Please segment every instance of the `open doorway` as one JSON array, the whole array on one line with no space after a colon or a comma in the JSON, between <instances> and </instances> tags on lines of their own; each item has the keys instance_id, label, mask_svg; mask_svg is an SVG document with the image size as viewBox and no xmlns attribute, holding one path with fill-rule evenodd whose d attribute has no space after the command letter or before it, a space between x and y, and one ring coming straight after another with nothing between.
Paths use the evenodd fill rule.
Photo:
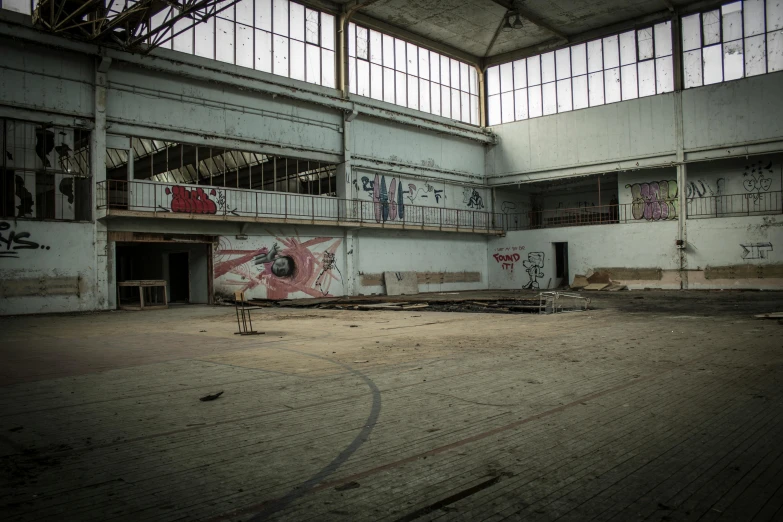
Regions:
<instances>
[{"instance_id":1,"label":"open doorway","mask_svg":"<svg viewBox=\"0 0 783 522\"><path fill-rule=\"evenodd\" d=\"M168 254L168 281L170 290L169 295L169 299L171 303L186 303L190 302L190 278L189 257L188 252L172 252Z\"/></svg>"},{"instance_id":2,"label":"open doorway","mask_svg":"<svg viewBox=\"0 0 783 522\"><path fill-rule=\"evenodd\" d=\"M116 282L139 280L165 280L169 303L209 304L211 288L210 280L211 262L211 245L207 243L120 241L116 242Z\"/></svg>"},{"instance_id":3,"label":"open doorway","mask_svg":"<svg viewBox=\"0 0 783 522\"><path fill-rule=\"evenodd\" d=\"M554 244L555 248L555 256L556 272L555 277L559 279L559 286L564 286L569 284L568 255L568 242L559 242Z\"/></svg>"}]
</instances>

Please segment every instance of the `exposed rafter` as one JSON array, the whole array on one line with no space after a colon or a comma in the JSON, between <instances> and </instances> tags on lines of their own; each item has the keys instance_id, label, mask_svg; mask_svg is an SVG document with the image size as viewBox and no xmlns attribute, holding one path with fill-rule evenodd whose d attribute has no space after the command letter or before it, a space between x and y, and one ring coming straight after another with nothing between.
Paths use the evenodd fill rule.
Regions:
<instances>
[{"instance_id":1,"label":"exposed rafter","mask_svg":"<svg viewBox=\"0 0 783 522\"><path fill-rule=\"evenodd\" d=\"M33 13L33 22L37 27L56 34L65 34L80 39L103 44L111 44L124 49L148 51L167 42L173 38L236 4L239 0L107 0L41 0Z\"/></svg>"}]
</instances>

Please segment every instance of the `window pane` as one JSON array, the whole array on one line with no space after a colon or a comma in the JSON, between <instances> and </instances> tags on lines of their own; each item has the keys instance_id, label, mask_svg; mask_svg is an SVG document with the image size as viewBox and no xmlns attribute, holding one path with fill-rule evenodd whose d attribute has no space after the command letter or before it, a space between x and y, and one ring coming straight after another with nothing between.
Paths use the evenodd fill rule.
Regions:
<instances>
[{"instance_id":1,"label":"window pane","mask_svg":"<svg viewBox=\"0 0 783 522\"><path fill-rule=\"evenodd\" d=\"M638 56L639 60L646 60L654 57L653 40L653 28L648 28L637 31L638 47Z\"/></svg>"},{"instance_id":2,"label":"window pane","mask_svg":"<svg viewBox=\"0 0 783 522\"><path fill-rule=\"evenodd\" d=\"M469 70L469 93L473 95L478 95L478 79L476 68L470 65Z\"/></svg>"},{"instance_id":3,"label":"window pane","mask_svg":"<svg viewBox=\"0 0 783 522\"><path fill-rule=\"evenodd\" d=\"M451 90L451 102L452 106L451 117L456 120L461 119L461 98L460 93L457 89L453 88Z\"/></svg>"},{"instance_id":4,"label":"window pane","mask_svg":"<svg viewBox=\"0 0 783 522\"><path fill-rule=\"evenodd\" d=\"M305 41L305 8L303 5L293 2L289 2L289 33L291 38L301 41Z\"/></svg>"},{"instance_id":5,"label":"window pane","mask_svg":"<svg viewBox=\"0 0 783 522\"><path fill-rule=\"evenodd\" d=\"M701 48L701 35L700 16L698 13L693 15L682 18L682 28L683 50L686 51Z\"/></svg>"},{"instance_id":6,"label":"window pane","mask_svg":"<svg viewBox=\"0 0 783 522\"><path fill-rule=\"evenodd\" d=\"M303 42L295 40L288 40L290 47L290 76L292 79L305 80L305 45Z\"/></svg>"},{"instance_id":7,"label":"window pane","mask_svg":"<svg viewBox=\"0 0 783 522\"><path fill-rule=\"evenodd\" d=\"M350 23L348 29L348 53L349 57L356 57L356 27L354 23Z\"/></svg>"},{"instance_id":8,"label":"window pane","mask_svg":"<svg viewBox=\"0 0 783 522\"><path fill-rule=\"evenodd\" d=\"M783 28L783 3L779 0L767 0L766 5L766 11L767 19L766 30L769 32ZM768 46L769 48L769 41Z\"/></svg>"},{"instance_id":9,"label":"window pane","mask_svg":"<svg viewBox=\"0 0 783 522\"><path fill-rule=\"evenodd\" d=\"M427 112L431 112L430 99L430 82L424 79L419 80L419 98L420 110Z\"/></svg>"},{"instance_id":10,"label":"window pane","mask_svg":"<svg viewBox=\"0 0 783 522\"><path fill-rule=\"evenodd\" d=\"M357 93L358 95L370 97L370 63L361 60L357 60Z\"/></svg>"},{"instance_id":11,"label":"window pane","mask_svg":"<svg viewBox=\"0 0 783 522\"><path fill-rule=\"evenodd\" d=\"M655 49L656 57L660 57L670 55L672 54L672 38L671 23L668 22L655 25Z\"/></svg>"},{"instance_id":12,"label":"window pane","mask_svg":"<svg viewBox=\"0 0 783 522\"><path fill-rule=\"evenodd\" d=\"M273 0L273 33L279 35L288 36L289 10L288 12L289 0Z\"/></svg>"},{"instance_id":13,"label":"window pane","mask_svg":"<svg viewBox=\"0 0 783 522\"><path fill-rule=\"evenodd\" d=\"M528 86L539 85L541 81L540 56L535 56L527 59L528 82Z\"/></svg>"},{"instance_id":14,"label":"window pane","mask_svg":"<svg viewBox=\"0 0 783 522\"><path fill-rule=\"evenodd\" d=\"M383 45L383 61L382 66L393 69L395 64L394 63L394 38L390 36L386 35L382 35Z\"/></svg>"},{"instance_id":15,"label":"window pane","mask_svg":"<svg viewBox=\"0 0 783 522\"><path fill-rule=\"evenodd\" d=\"M395 74L394 70L384 67L383 70L383 100L391 103L395 103Z\"/></svg>"},{"instance_id":16,"label":"window pane","mask_svg":"<svg viewBox=\"0 0 783 522\"><path fill-rule=\"evenodd\" d=\"M556 86L554 82L548 83L542 85L543 109L543 115L549 115L557 113L557 97Z\"/></svg>"},{"instance_id":17,"label":"window pane","mask_svg":"<svg viewBox=\"0 0 783 522\"><path fill-rule=\"evenodd\" d=\"M320 13L321 29L321 45L326 49L334 51L335 49L335 21L334 16L326 13Z\"/></svg>"},{"instance_id":18,"label":"window pane","mask_svg":"<svg viewBox=\"0 0 783 522\"><path fill-rule=\"evenodd\" d=\"M639 86L639 98L656 94L655 62L652 59L638 64Z\"/></svg>"},{"instance_id":19,"label":"window pane","mask_svg":"<svg viewBox=\"0 0 783 522\"><path fill-rule=\"evenodd\" d=\"M272 4L271 0L255 0L255 20L254 24L257 29L261 29L268 32L272 32Z\"/></svg>"},{"instance_id":20,"label":"window pane","mask_svg":"<svg viewBox=\"0 0 783 522\"><path fill-rule=\"evenodd\" d=\"M370 30L370 61L377 64L382 64L382 34L378 32Z\"/></svg>"},{"instance_id":21,"label":"window pane","mask_svg":"<svg viewBox=\"0 0 783 522\"><path fill-rule=\"evenodd\" d=\"M554 52L549 52L541 55L541 79L542 83L545 83L554 81L556 76L555 75Z\"/></svg>"},{"instance_id":22,"label":"window pane","mask_svg":"<svg viewBox=\"0 0 783 522\"><path fill-rule=\"evenodd\" d=\"M487 91L488 95L491 96L500 93L500 66L495 66L487 69L486 73Z\"/></svg>"},{"instance_id":23,"label":"window pane","mask_svg":"<svg viewBox=\"0 0 783 522\"><path fill-rule=\"evenodd\" d=\"M440 93L441 95L440 85L436 83L430 83L430 98L431 110L432 114L439 115L441 114L440 103ZM499 94L498 96L497 96L499 101ZM498 119L499 117L499 112L498 113Z\"/></svg>"},{"instance_id":24,"label":"window pane","mask_svg":"<svg viewBox=\"0 0 783 522\"><path fill-rule=\"evenodd\" d=\"M370 91L372 99L383 100L383 89L384 85L383 68L379 64L370 63Z\"/></svg>"},{"instance_id":25,"label":"window pane","mask_svg":"<svg viewBox=\"0 0 783 522\"><path fill-rule=\"evenodd\" d=\"M723 33L722 38L724 42L740 39L743 35L743 31L742 27L743 23L742 16L742 2L738 1L731 4L724 5L721 7L722 17L722 25Z\"/></svg>"},{"instance_id":26,"label":"window pane","mask_svg":"<svg viewBox=\"0 0 783 522\"><path fill-rule=\"evenodd\" d=\"M397 105L407 106L407 75L402 72L395 72L395 86L396 90L395 97Z\"/></svg>"},{"instance_id":27,"label":"window pane","mask_svg":"<svg viewBox=\"0 0 783 522\"><path fill-rule=\"evenodd\" d=\"M566 79L571 77L571 71L570 48L564 48L556 51L556 76L558 80Z\"/></svg>"},{"instance_id":28,"label":"window pane","mask_svg":"<svg viewBox=\"0 0 783 522\"><path fill-rule=\"evenodd\" d=\"M429 66L430 55L429 51L424 49L420 49L418 55L419 61L419 65L418 69L420 78L426 79L430 79L430 64Z\"/></svg>"},{"instance_id":29,"label":"window pane","mask_svg":"<svg viewBox=\"0 0 783 522\"><path fill-rule=\"evenodd\" d=\"M418 57L418 50L417 46L413 44L407 43L406 46L406 56L407 60L406 69L408 74L418 76L418 66L419 62Z\"/></svg>"},{"instance_id":30,"label":"window pane","mask_svg":"<svg viewBox=\"0 0 783 522\"><path fill-rule=\"evenodd\" d=\"M321 58L321 50L318 46L307 44L306 47L306 81L311 83L320 84L321 82L320 66Z\"/></svg>"},{"instance_id":31,"label":"window pane","mask_svg":"<svg viewBox=\"0 0 783 522\"><path fill-rule=\"evenodd\" d=\"M466 123L470 123L470 100L469 102L470 95L466 92L460 92L460 99L461 121Z\"/></svg>"},{"instance_id":32,"label":"window pane","mask_svg":"<svg viewBox=\"0 0 783 522\"><path fill-rule=\"evenodd\" d=\"M358 94L357 83L357 67L357 59L355 58L349 57L349 92L353 94ZM367 63L360 60L363 63Z\"/></svg>"},{"instance_id":33,"label":"window pane","mask_svg":"<svg viewBox=\"0 0 783 522\"><path fill-rule=\"evenodd\" d=\"M746 36L758 35L763 33L765 29L765 19L764 21L765 8L764 4L765 0L745 0L743 4L744 34Z\"/></svg>"},{"instance_id":34,"label":"window pane","mask_svg":"<svg viewBox=\"0 0 783 522\"><path fill-rule=\"evenodd\" d=\"M520 89L515 91L514 95L514 99L515 111L514 118L516 121L523 120L528 118L528 96L527 89Z\"/></svg>"},{"instance_id":35,"label":"window pane","mask_svg":"<svg viewBox=\"0 0 783 522\"><path fill-rule=\"evenodd\" d=\"M451 118L451 89L445 86L441 86L441 113L443 117Z\"/></svg>"},{"instance_id":36,"label":"window pane","mask_svg":"<svg viewBox=\"0 0 783 522\"><path fill-rule=\"evenodd\" d=\"M502 121L501 114L501 110L500 95L496 94L488 97L488 125L492 126L500 124Z\"/></svg>"},{"instance_id":37,"label":"window pane","mask_svg":"<svg viewBox=\"0 0 783 522\"><path fill-rule=\"evenodd\" d=\"M430 51L430 80L434 82L440 82L440 56L436 53ZM499 82L498 84L498 93L499 91Z\"/></svg>"},{"instance_id":38,"label":"window pane","mask_svg":"<svg viewBox=\"0 0 783 522\"><path fill-rule=\"evenodd\" d=\"M470 123L476 125L480 125L479 118L479 111L478 96L472 95L470 97L470 112L471 110L470 119Z\"/></svg>"},{"instance_id":39,"label":"window pane","mask_svg":"<svg viewBox=\"0 0 783 522\"><path fill-rule=\"evenodd\" d=\"M745 72L746 76L752 76L766 73L766 40L765 35L761 35L753 36L745 39Z\"/></svg>"},{"instance_id":40,"label":"window pane","mask_svg":"<svg viewBox=\"0 0 783 522\"><path fill-rule=\"evenodd\" d=\"M594 41L588 42L587 46L587 50L588 72L597 72L603 70L602 43L601 39Z\"/></svg>"},{"instance_id":41,"label":"window pane","mask_svg":"<svg viewBox=\"0 0 783 522\"><path fill-rule=\"evenodd\" d=\"M587 74L587 60L586 56L587 48L586 44L580 44L575 46L571 47L571 60L572 76L579 76Z\"/></svg>"},{"instance_id":42,"label":"window pane","mask_svg":"<svg viewBox=\"0 0 783 522\"><path fill-rule=\"evenodd\" d=\"M356 47L357 57L361 58L366 60L369 59L369 34L367 29L362 27L357 27L356 36Z\"/></svg>"},{"instance_id":43,"label":"window pane","mask_svg":"<svg viewBox=\"0 0 783 522\"><path fill-rule=\"evenodd\" d=\"M514 87L517 89L523 88L527 86L527 69L526 60L523 59L513 62L513 79Z\"/></svg>"},{"instance_id":44,"label":"window pane","mask_svg":"<svg viewBox=\"0 0 783 522\"><path fill-rule=\"evenodd\" d=\"M234 50L234 22L220 18L216 18L216 33L217 37L216 44L216 58L217 60L233 64L235 59Z\"/></svg>"},{"instance_id":45,"label":"window pane","mask_svg":"<svg viewBox=\"0 0 783 522\"><path fill-rule=\"evenodd\" d=\"M620 79L620 72L619 68L615 68L605 71L604 72L605 78L604 82L605 98L605 102L608 103L618 102L622 100L622 95Z\"/></svg>"},{"instance_id":46,"label":"window pane","mask_svg":"<svg viewBox=\"0 0 783 522\"><path fill-rule=\"evenodd\" d=\"M637 53L636 52L636 38L635 31L631 31L619 35L620 47L620 55L621 65L628 65L636 62Z\"/></svg>"},{"instance_id":47,"label":"window pane","mask_svg":"<svg viewBox=\"0 0 783 522\"><path fill-rule=\"evenodd\" d=\"M287 76L289 75L288 57L288 45L289 39L277 35L273 35L273 54L274 58L273 69L273 73L278 75Z\"/></svg>"},{"instance_id":48,"label":"window pane","mask_svg":"<svg viewBox=\"0 0 783 522\"><path fill-rule=\"evenodd\" d=\"M469 67L467 64L461 62L459 63L460 73L460 89L464 92L469 92L470 88L469 79L469 75L468 71Z\"/></svg>"},{"instance_id":49,"label":"window pane","mask_svg":"<svg viewBox=\"0 0 783 522\"><path fill-rule=\"evenodd\" d=\"M236 24L236 65L237 65L249 68L253 68L254 57L253 56L253 33L254 29L252 27L240 24Z\"/></svg>"},{"instance_id":50,"label":"window pane","mask_svg":"<svg viewBox=\"0 0 783 522\"><path fill-rule=\"evenodd\" d=\"M256 30L255 47L255 69L266 72L272 72L272 56L271 52L272 44L271 34L267 32L259 30Z\"/></svg>"},{"instance_id":51,"label":"window pane","mask_svg":"<svg viewBox=\"0 0 783 522\"><path fill-rule=\"evenodd\" d=\"M403 40L396 39L394 40L395 60L395 70L402 72L407 72L406 44Z\"/></svg>"},{"instance_id":52,"label":"window pane","mask_svg":"<svg viewBox=\"0 0 783 522\"><path fill-rule=\"evenodd\" d=\"M723 44L724 64L724 81L727 81L742 78L744 75L744 65L743 42L741 39L736 41L728 42Z\"/></svg>"},{"instance_id":53,"label":"window pane","mask_svg":"<svg viewBox=\"0 0 783 522\"><path fill-rule=\"evenodd\" d=\"M506 92L501 95L501 119L502 123L508 123L514 121L514 92Z\"/></svg>"},{"instance_id":54,"label":"window pane","mask_svg":"<svg viewBox=\"0 0 783 522\"><path fill-rule=\"evenodd\" d=\"M773 72L783 70L783 31L776 31L767 35L767 48L768 72Z\"/></svg>"},{"instance_id":55,"label":"window pane","mask_svg":"<svg viewBox=\"0 0 783 522\"><path fill-rule=\"evenodd\" d=\"M327 87L336 88L335 69L335 52L326 49L322 49L322 55L321 74L322 76L321 85Z\"/></svg>"},{"instance_id":56,"label":"window pane","mask_svg":"<svg viewBox=\"0 0 783 522\"><path fill-rule=\"evenodd\" d=\"M458 89L460 88L460 81L459 62L453 59L450 59L451 83L451 87ZM502 81L501 83L501 89L502 87Z\"/></svg>"},{"instance_id":57,"label":"window pane","mask_svg":"<svg viewBox=\"0 0 783 522\"><path fill-rule=\"evenodd\" d=\"M195 26L195 55L211 59L214 59L214 40L215 36L214 31L214 18L201 23L200 23Z\"/></svg>"},{"instance_id":58,"label":"window pane","mask_svg":"<svg viewBox=\"0 0 783 522\"><path fill-rule=\"evenodd\" d=\"M596 72L588 75L589 101L590 107L602 105L605 103L604 96L604 77L603 72Z\"/></svg>"},{"instance_id":59,"label":"window pane","mask_svg":"<svg viewBox=\"0 0 783 522\"><path fill-rule=\"evenodd\" d=\"M702 14L703 43L705 46L721 42L720 41L720 10L715 10Z\"/></svg>"},{"instance_id":60,"label":"window pane","mask_svg":"<svg viewBox=\"0 0 783 522\"><path fill-rule=\"evenodd\" d=\"M585 75L575 77L572 79L573 99L574 110L585 108L589 107L588 88L588 77Z\"/></svg>"},{"instance_id":61,"label":"window pane","mask_svg":"<svg viewBox=\"0 0 783 522\"><path fill-rule=\"evenodd\" d=\"M656 59L656 88L658 94L669 92L673 92L674 88L673 73L673 60L672 56L668 56Z\"/></svg>"},{"instance_id":62,"label":"window pane","mask_svg":"<svg viewBox=\"0 0 783 522\"><path fill-rule=\"evenodd\" d=\"M504 93L512 91L514 89L513 78L513 66L511 62L500 65L500 91Z\"/></svg>"},{"instance_id":63,"label":"window pane","mask_svg":"<svg viewBox=\"0 0 783 522\"><path fill-rule=\"evenodd\" d=\"M565 112L573 109L573 104L571 86L571 79L566 79L557 81L557 112Z\"/></svg>"},{"instance_id":64,"label":"window pane","mask_svg":"<svg viewBox=\"0 0 783 522\"><path fill-rule=\"evenodd\" d=\"M603 46L604 68L607 69L614 68L619 66L619 51L618 36L614 36L603 39Z\"/></svg>"},{"instance_id":65,"label":"window pane","mask_svg":"<svg viewBox=\"0 0 783 522\"><path fill-rule=\"evenodd\" d=\"M450 67L449 58L445 57L440 57L440 83L445 86L451 86L451 82Z\"/></svg>"},{"instance_id":66,"label":"window pane","mask_svg":"<svg viewBox=\"0 0 783 522\"><path fill-rule=\"evenodd\" d=\"M628 65L621 68L622 100L634 99L638 97L638 77L636 64Z\"/></svg>"},{"instance_id":67,"label":"window pane","mask_svg":"<svg viewBox=\"0 0 783 522\"><path fill-rule=\"evenodd\" d=\"M704 72L704 85L708 85L720 82L723 80L722 69L722 49L721 45L716 45L703 48Z\"/></svg>"},{"instance_id":68,"label":"window pane","mask_svg":"<svg viewBox=\"0 0 783 522\"><path fill-rule=\"evenodd\" d=\"M528 87L528 109L530 118L543 116L543 108L541 94L541 87L539 86Z\"/></svg>"},{"instance_id":69,"label":"window pane","mask_svg":"<svg viewBox=\"0 0 783 522\"><path fill-rule=\"evenodd\" d=\"M702 71L701 48L691 51L685 52L683 56L684 80L684 84L685 88L696 87L703 85Z\"/></svg>"}]
</instances>

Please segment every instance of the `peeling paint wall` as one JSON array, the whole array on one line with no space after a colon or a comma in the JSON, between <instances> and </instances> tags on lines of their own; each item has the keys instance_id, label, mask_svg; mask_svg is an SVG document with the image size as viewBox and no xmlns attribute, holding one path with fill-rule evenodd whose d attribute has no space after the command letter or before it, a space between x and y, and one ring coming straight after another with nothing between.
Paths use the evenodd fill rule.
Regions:
<instances>
[{"instance_id":1,"label":"peeling paint wall","mask_svg":"<svg viewBox=\"0 0 783 522\"><path fill-rule=\"evenodd\" d=\"M94 290L95 280L95 258L94 225L86 223L70 223L23 221L0 221L0 315L84 311L96 309L98 305Z\"/></svg>"}]
</instances>

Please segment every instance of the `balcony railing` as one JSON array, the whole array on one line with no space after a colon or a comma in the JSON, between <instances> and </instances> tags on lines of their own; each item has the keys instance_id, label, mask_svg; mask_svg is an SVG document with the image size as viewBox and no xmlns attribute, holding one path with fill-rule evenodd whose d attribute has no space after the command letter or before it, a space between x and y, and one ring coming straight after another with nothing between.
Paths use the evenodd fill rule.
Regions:
<instances>
[{"instance_id":1,"label":"balcony railing","mask_svg":"<svg viewBox=\"0 0 783 522\"><path fill-rule=\"evenodd\" d=\"M137 181L106 180L98 184L98 208L110 211L127 211L191 216L213 216L246 218L256 220L275 219L347 223L395 225L410 227L453 229L462 231L491 232L499 231L503 222L503 214L494 214L489 212L414 205L392 201L365 201L340 199L332 197L237 189L232 188Z\"/></svg>"},{"instance_id":2,"label":"balcony railing","mask_svg":"<svg viewBox=\"0 0 783 522\"><path fill-rule=\"evenodd\" d=\"M507 213L503 215L503 230L516 230L625 223L674 221L678 219L679 205L677 199L665 200L637 201L632 203L611 205L535 210L524 213ZM686 202L686 218L697 219L778 214L783 213L783 199L781 191L689 198Z\"/></svg>"}]
</instances>

